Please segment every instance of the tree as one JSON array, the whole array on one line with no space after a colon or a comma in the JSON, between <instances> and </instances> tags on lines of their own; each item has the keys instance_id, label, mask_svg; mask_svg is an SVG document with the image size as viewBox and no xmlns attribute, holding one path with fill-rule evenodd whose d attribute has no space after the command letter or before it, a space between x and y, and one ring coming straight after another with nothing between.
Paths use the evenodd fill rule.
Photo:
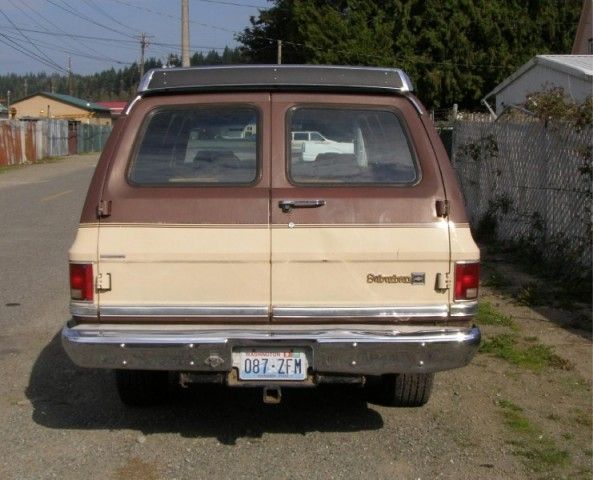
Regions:
<instances>
[{"instance_id":1,"label":"tree","mask_svg":"<svg viewBox=\"0 0 593 480\"><path fill-rule=\"evenodd\" d=\"M90 101L113 100L118 99L127 100L135 94L140 79L138 66L135 62L125 68L116 70L113 68L89 75L74 75L74 81L75 87L74 96ZM17 74L0 75L0 93L10 90L13 101L25 97L25 82L27 85L27 95L42 91L49 91L53 90L57 93L69 93L67 77L56 74L49 75L43 72L37 74L15 75ZM192 65L240 63L245 61L237 47L233 49L226 47L221 55L213 49L205 55L201 52L196 52L190 59ZM144 66L144 71L163 66L161 60L151 57L146 60ZM171 65L180 65L179 56L172 54L168 56Z\"/></svg>"},{"instance_id":2,"label":"tree","mask_svg":"<svg viewBox=\"0 0 593 480\"><path fill-rule=\"evenodd\" d=\"M275 0L270 8L251 18L251 25L236 38L242 43L242 53L251 61L262 63L276 63L276 40L283 40L283 63L312 63L387 66L400 66L410 74L422 99L431 107L436 108L458 103L463 107L475 108L486 93L536 53L569 53L580 13L581 0L568 0L561 2L554 0L389 0L385 1L359 0L326 1L318 0Z\"/></svg>"}]
</instances>

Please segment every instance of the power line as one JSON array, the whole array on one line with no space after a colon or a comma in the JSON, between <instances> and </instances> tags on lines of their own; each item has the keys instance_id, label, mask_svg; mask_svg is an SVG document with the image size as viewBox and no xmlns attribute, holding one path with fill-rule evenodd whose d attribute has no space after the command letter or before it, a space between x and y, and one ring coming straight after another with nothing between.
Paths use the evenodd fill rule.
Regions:
<instances>
[{"instance_id":1,"label":"power line","mask_svg":"<svg viewBox=\"0 0 593 480\"><path fill-rule=\"evenodd\" d=\"M42 57L46 57L46 60L57 68L62 68L56 62L47 55L47 53L42 50L28 38L26 34L20 30L17 26L6 14L3 10L0 10L0 14L2 14L8 21L19 33L22 37L30 43L37 52L41 54ZM21 47L24 48L26 47Z\"/></svg>"},{"instance_id":2,"label":"power line","mask_svg":"<svg viewBox=\"0 0 593 480\"><path fill-rule=\"evenodd\" d=\"M124 0L110 0L110 1L133 8L151 13L160 17L166 17L175 20L176 22L180 22L181 18L162 11L157 11L144 6L135 5L128 2ZM217 30L235 34L240 33L240 32L221 27L208 24L191 20L190 19L190 23L204 27Z\"/></svg>"},{"instance_id":3,"label":"power line","mask_svg":"<svg viewBox=\"0 0 593 480\"><path fill-rule=\"evenodd\" d=\"M70 14L76 17L95 25L110 31L129 38L134 38L133 35L123 32L119 31L108 26L98 22L89 17L74 9L63 0L62 1L66 7L63 6L57 3L53 0L45 0L49 3L60 9L65 11Z\"/></svg>"},{"instance_id":4,"label":"power line","mask_svg":"<svg viewBox=\"0 0 593 480\"><path fill-rule=\"evenodd\" d=\"M246 7L253 8L257 8L262 10L266 10L267 8L262 6L251 4L241 3L228 1L216 0L194 0L200 2L207 3L223 5L232 6Z\"/></svg>"},{"instance_id":5,"label":"power line","mask_svg":"<svg viewBox=\"0 0 593 480\"><path fill-rule=\"evenodd\" d=\"M75 39L85 39L101 41L115 42L119 44L124 43L136 44L138 40L113 39L115 38L102 37L85 35L53 32L42 30L32 29L20 27L20 30L27 32L31 32L46 35L62 37L67 37ZM17 28L0 25L0 28L5 29L10 29L15 30Z\"/></svg>"},{"instance_id":6,"label":"power line","mask_svg":"<svg viewBox=\"0 0 593 480\"><path fill-rule=\"evenodd\" d=\"M14 41L4 34L0 32L0 36L7 40L9 43L1 39L0 42L19 52L28 57L40 62L54 70L59 71L63 73L67 73L66 69L56 64L55 65L50 62L44 58L27 49L24 47L20 46L18 42Z\"/></svg>"},{"instance_id":7,"label":"power line","mask_svg":"<svg viewBox=\"0 0 593 480\"><path fill-rule=\"evenodd\" d=\"M64 51L80 57L95 58L101 58L92 56L95 54L101 55L102 53L84 43L74 40L72 34L69 34L63 30L57 25L42 15L34 9L23 0L21 0L21 3L45 22L55 29L65 34L67 41L74 45L74 51ZM51 32L35 19L13 2L13 0L9 0L11 4L24 14L26 18L31 20L46 32L46 34L51 34ZM121 61L105 56L104 59L118 63L122 63ZM90 55L77 47L79 46L83 47L88 52L94 52ZM24 31L37 32L39 31L28 30ZM49 44L44 40L44 46Z\"/></svg>"},{"instance_id":8,"label":"power line","mask_svg":"<svg viewBox=\"0 0 593 480\"><path fill-rule=\"evenodd\" d=\"M118 39L103 37L64 33L52 32L41 30L19 27L22 31L35 33L57 37L68 37L74 39L83 39L118 43L124 48L136 49L135 45L139 44L137 39L132 40ZM191 48L197 50L223 50L228 47L201 45L191 45ZM176 48L180 47L179 43L156 42L152 41L150 46L156 46ZM4 25L0 25L0 29L7 30L16 30L15 28ZM134 47L130 47L130 45L134 45Z\"/></svg>"},{"instance_id":9,"label":"power line","mask_svg":"<svg viewBox=\"0 0 593 480\"><path fill-rule=\"evenodd\" d=\"M106 61L123 65L131 65L133 62L127 62L120 60L114 59L110 57L86 54L79 51L69 49L62 45L58 45L44 41L43 46L51 50L62 52L77 57L89 59L93 60ZM5 38L9 38L15 42L19 39L9 35L5 35Z\"/></svg>"},{"instance_id":10,"label":"power line","mask_svg":"<svg viewBox=\"0 0 593 480\"><path fill-rule=\"evenodd\" d=\"M106 17L113 22L125 28L130 28L130 25L126 25L121 22L102 9L91 0L83 0L85 3Z\"/></svg>"}]
</instances>

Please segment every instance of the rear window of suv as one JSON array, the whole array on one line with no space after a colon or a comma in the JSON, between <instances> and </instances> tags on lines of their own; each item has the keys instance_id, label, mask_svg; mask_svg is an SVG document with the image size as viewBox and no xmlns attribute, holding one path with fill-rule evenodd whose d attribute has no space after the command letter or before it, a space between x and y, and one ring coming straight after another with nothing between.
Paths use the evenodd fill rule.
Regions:
<instances>
[{"instance_id":1,"label":"rear window of suv","mask_svg":"<svg viewBox=\"0 0 593 480\"><path fill-rule=\"evenodd\" d=\"M128 171L128 180L135 185L170 185L221 184L251 184L257 179L258 171L259 118L258 111L252 107L236 105L222 106L196 106L180 108L159 108L149 115L143 127L143 132Z\"/></svg>"},{"instance_id":2,"label":"rear window of suv","mask_svg":"<svg viewBox=\"0 0 593 480\"><path fill-rule=\"evenodd\" d=\"M290 112L288 119L289 159L288 172L292 182L298 184L355 184L378 185L410 185L419 181L419 170L409 141L401 121L394 111L372 109L304 107L297 107ZM316 132L317 136L314 141L296 141L296 136L291 133L304 131Z\"/></svg>"}]
</instances>

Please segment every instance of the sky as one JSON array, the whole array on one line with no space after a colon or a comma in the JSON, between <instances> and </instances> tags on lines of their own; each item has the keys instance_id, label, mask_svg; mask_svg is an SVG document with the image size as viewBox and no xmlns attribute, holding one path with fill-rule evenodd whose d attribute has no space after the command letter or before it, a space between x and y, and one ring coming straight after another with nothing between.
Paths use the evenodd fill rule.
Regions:
<instances>
[{"instance_id":1,"label":"sky","mask_svg":"<svg viewBox=\"0 0 593 480\"><path fill-rule=\"evenodd\" d=\"M149 44L144 55L164 60L171 51L181 56L181 0L0 0L0 75L45 72L67 73L68 57L71 58L72 72L79 74L88 74L111 68L120 69L140 59L140 34L144 32L148 36ZM225 46L233 47L238 45L234 36L249 25L249 16L257 16L260 9L264 9L272 5L266 0L189 0L190 32L190 52L215 50L221 52Z\"/></svg>"}]
</instances>

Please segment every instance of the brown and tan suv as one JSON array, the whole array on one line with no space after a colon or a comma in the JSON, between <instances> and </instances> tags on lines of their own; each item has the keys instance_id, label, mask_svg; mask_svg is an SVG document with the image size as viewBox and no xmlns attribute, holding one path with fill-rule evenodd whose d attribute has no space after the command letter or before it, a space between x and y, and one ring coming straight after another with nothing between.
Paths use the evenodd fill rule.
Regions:
<instances>
[{"instance_id":1,"label":"brown and tan suv","mask_svg":"<svg viewBox=\"0 0 593 480\"><path fill-rule=\"evenodd\" d=\"M412 93L411 80L399 69L289 65L285 66L242 66L151 70L143 79L137 95L119 120L101 156L86 199L76 240L70 250L71 318L63 330L63 344L71 359L80 366L115 369L119 396L128 404L146 404L162 398L172 376L183 384L209 381L263 388L265 402L280 401L281 387L313 386L327 382L372 384L389 405L422 406L429 398L434 372L466 366L479 346L480 331L471 323L477 309L479 252L471 236L458 184L441 142L426 111Z\"/></svg>"}]
</instances>

